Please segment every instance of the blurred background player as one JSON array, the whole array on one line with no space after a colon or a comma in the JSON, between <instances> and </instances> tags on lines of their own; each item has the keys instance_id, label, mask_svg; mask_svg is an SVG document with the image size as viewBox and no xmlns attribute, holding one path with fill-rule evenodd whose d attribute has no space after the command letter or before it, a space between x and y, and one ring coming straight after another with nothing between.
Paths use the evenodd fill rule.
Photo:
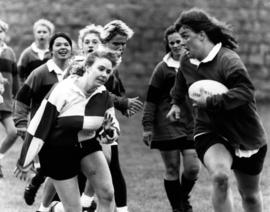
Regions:
<instances>
[{"instance_id":1,"label":"blurred background player","mask_svg":"<svg viewBox=\"0 0 270 212\"><path fill-rule=\"evenodd\" d=\"M33 70L43 64L49 59L51 58L51 54L49 50L49 42L50 38L54 33L54 24L49 21L45 19L40 19L34 23L33 28L34 42L29 46L25 49L24 49L19 58L17 66L18 66L18 70L21 84L23 83Z\"/></svg>"},{"instance_id":2,"label":"blurred background player","mask_svg":"<svg viewBox=\"0 0 270 212\"><path fill-rule=\"evenodd\" d=\"M166 30L164 34L166 53L161 62L155 67L150 80L144 109L142 122L144 130L143 135L143 142L152 149L159 149L165 168L164 187L171 205L173 212L193 212L192 207L189 202L189 195L197 179L200 167L200 163L195 150L193 135L193 131L194 125L191 104L188 102L181 107L181 118L176 122L171 122L166 116L170 109L172 100L170 96L170 91L174 84L176 74L180 68L180 58L185 52L181 45L181 38L179 33L175 30L174 26L170 26ZM183 159L183 172L180 171L181 163L181 154ZM182 174L180 178L180 173Z\"/></svg>"},{"instance_id":3,"label":"blurred background player","mask_svg":"<svg viewBox=\"0 0 270 212\"><path fill-rule=\"evenodd\" d=\"M16 58L13 49L6 44L6 34L8 30L9 25L0 19L0 65L1 81L0 83L1 89L0 93L3 98L0 105L0 119L6 133L5 137L1 140L0 147L0 178L4 177L1 168L2 160L5 154L9 149L13 145L17 138L17 131L12 117L13 97L15 96L19 86L18 79L16 62Z\"/></svg>"}]
</instances>

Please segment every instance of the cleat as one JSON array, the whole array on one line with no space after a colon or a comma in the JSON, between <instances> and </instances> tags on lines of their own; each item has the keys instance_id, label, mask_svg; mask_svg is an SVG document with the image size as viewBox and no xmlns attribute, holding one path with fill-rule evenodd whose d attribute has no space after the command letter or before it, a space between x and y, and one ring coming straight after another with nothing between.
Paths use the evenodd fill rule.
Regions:
<instances>
[{"instance_id":1,"label":"cleat","mask_svg":"<svg viewBox=\"0 0 270 212\"><path fill-rule=\"evenodd\" d=\"M33 204L35 200L36 194L39 188L39 185L38 187L33 185L31 182L25 189L24 194L24 199L27 205L31 205Z\"/></svg>"},{"instance_id":2,"label":"cleat","mask_svg":"<svg viewBox=\"0 0 270 212\"><path fill-rule=\"evenodd\" d=\"M183 201L183 206L184 212L193 212L193 209L189 201L189 196L187 199L186 197Z\"/></svg>"},{"instance_id":3,"label":"cleat","mask_svg":"<svg viewBox=\"0 0 270 212\"><path fill-rule=\"evenodd\" d=\"M24 199L27 205L32 205L34 203L37 192L43 182L44 182L45 178L45 177L41 175L39 170L37 168L37 174L33 177L31 181L25 189L24 194Z\"/></svg>"}]
</instances>

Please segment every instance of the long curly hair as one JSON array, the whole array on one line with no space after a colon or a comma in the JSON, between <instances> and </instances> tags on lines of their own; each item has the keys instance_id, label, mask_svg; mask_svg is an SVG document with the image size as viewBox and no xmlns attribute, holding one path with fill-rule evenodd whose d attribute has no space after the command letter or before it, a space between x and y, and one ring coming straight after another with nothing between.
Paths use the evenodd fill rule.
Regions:
<instances>
[{"instance_id":1,"label":"long curly hair","mask_svg":"<svg viewBox=\"0 0 270 212\"><path fill-rule=\"evenodd\" d=\"M196 33L203 31L205 32L209 39L209 40L215 44L221 42L223 46L228 48L232 50L234 50L238 48L238 43L232 32L232 30L231 26L225 23L218 20L214 17L209 15L208 13L201 9L195 8L191 8L193 9L187 10L182 12L178 18L175 23L175 27L178 32L182 26L186 26Z\"/></svg>"}]
</instances>

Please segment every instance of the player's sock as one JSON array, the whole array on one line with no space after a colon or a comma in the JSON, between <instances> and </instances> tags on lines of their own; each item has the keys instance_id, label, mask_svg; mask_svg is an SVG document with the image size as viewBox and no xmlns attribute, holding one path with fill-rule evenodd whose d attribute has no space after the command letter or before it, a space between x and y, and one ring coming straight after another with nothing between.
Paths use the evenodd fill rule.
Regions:
<instances>
[{"instance_id":1,"label":"player's sock","mask_svg":"<svg viewBox=\"0 0 270 212\"><path fill-rule=\"evenodd\" d=\"M120 207L118 208L125 207L127 204L127 192L126 183L120 167L119 159L118 146L116 145L112 145L111 148L111 161L109 167L111 172L112 178L115 194L115 199L116 207Z\"/></svg>"},{"instance_id":2,"label":"player's sock","mask_svg":"<svg viewBox=\"0 0 270 212\"><path fill-rule=\"evenodd\" d=\"M4 158L5 154L1 153L0 154L0 160L2 160Z\"/></svg>"},{"instance_id":3,"label":"player's sock","mask_svg":"<svg viewBox=\"0 0 270 212\"><path fill-rule=\"evenodd\" d=\"M126 206L122 207L118 207L116 208L116 212L128 212L128 207Z\"/></svg>"},{"instance_id":4,"label":"player's sock","mask_svg":"<svg viewBox=\"0 0 270 212\"><path fill-rule=\"evenodd\" d=\"M171 205L172 209L177 209L181 211L183 206L182 205L181 197L182 198L181 186L180 182L177 178L177 180L168 180L164 179L164 184L165 190L167 194L168 199Z\"/></svg>"},{"instance_id":5,"label":"player's sock","mask_svg":"<svg viewBox=\"0 0 270 212\"><path fill-rule=\"evenodd\" d=\"M38 211L41 212L49 212L51 207L50 206L46 207L41 203L39 208Z\"/></svg>"},{"instance_id":6,"label":"player's sock","mask_svg":"<svg viewBox=\"0 0 270 212\"><path fill-rule=\"evenodd\" d=\"M185 177L183 173L182 175L181 180L181 186L183 198L183 205L186 211L191 210L192 208L192 207L189 201L190 195L190 193L196 181L196 178L195 180L191 180Z\"/></svg>"},{"instance_id":7,"label":"player's sock","mask_svg":"<svg viewBox=\"0 0 270 212\"><path fill-rule=\"evenodd\" d=\"M81 203L82 207L90 207L93 200L94 200L94 196L89 196L84 193L82 193L81 197L80 200L81 198Z\"/></svg>"}]
</instances>

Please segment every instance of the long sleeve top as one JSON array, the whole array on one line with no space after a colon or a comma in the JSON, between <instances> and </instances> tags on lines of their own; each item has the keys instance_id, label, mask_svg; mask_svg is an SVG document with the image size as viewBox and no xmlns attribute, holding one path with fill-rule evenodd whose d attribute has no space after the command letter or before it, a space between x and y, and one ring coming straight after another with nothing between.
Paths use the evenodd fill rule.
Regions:
<instances>
[{"instance_id":1,"label":"long sleeve top","mask_svg":"<svg viewBox=\"0 0 270 212\"><path fill-rule=\"evenodd\" d=\"M192 110L191 106L188 101L181 104L181 119L177 122L171 122L166 116L170 109L172 100L170 94L171 89L174 85L175 79L176 74L179 68L180 62L168 58L168 53L164 58L155 68L150 79L149 85L146 98L143 114L142 124L145 131L153 131L153 140L171 140L176 139L182 137L188 137L188 139L192 139L193 133L193 121Z\"/></svg>"},{"instance_id":2,"label":"long sleeve top","mask_svg":"<svg viewBox=\"0 0 270 212\"><path fill-rule=\"evenodd\" d=\"M105 113L109 113L113 119L114 126L120 131L118 122L116 118L111 98L105 87L103 86L98 87L90 96L86 96L75 84L76 76L72 76L57 84L43 101L38 110L30 122L27 132L26 137L18 164L22 167L27 167L41 148L43 144L53 147L69 147L78 145L81 142L86 141L90 142L96 135L97 130L101 127L104 120Z\"/></svg>"},{"instance_id":3,"label":"long sleeve top","mask_svg":"<svg viewBox=\"0 0 270 212\"><path fill-rule=\"evenodd\" d=\"M196 81L204 79L211 79L219 82L225 85L229 90L226 94L216 95L207 98L206 108L196 108L195 129L195 136L207 132L214 132L228 139L229 142L236 148L246 150L250 150L257 149L266 144L266 135L261 121L257 113L254 92L254 87L251 81L246 68L237 54L233 50L222 47L219 49L215 48L215 52L211 51L208 56L208 59L203 61L196 65L191 63L192 60L186 56L181 60L181 71L178 72L175 85L172 91L173 102L178 105L183 102L189 86Z\"/></svg>"},{"instance_id":4,"label":"long sleeve top","mask_svg":"<svg viewBox=\"0 0 270 212\"><path fill-rule=\"evenodd\" d=\"M21 82L24 82L33 70L45 63L51 58L51 53L48 51L50 50L44 51L44 55L42 57L38 50L35 44L34 43L28 47L25 49L24 49L19 58L17 66L18 66L19 77L20 77Z\"/></svg>"},{"instance_id":5,"label":"long sleeve top","mask_svg":"<svg viewBox=\"0 0 270 212\"><path fill-rule=\"evenodd\" d=\"M12 112L13 98L15 96L19 86L18 76L16 63L16 59L14 51L8 46L5 43L4 46L0 54L0 71L3 77L7 79L7 83L4 84L4 90L3 97L4 101L0 106L0 111L3 111Z\"/></svg>"},{"instance_id":6,"label":"long sleeve top","mask_svg":"<svg viewBox=\"0 0 270 212\"><path fill-rule=\"evenodd\" d=\"M47 61L47 62L36 69L31 73L17 94L14 103L14 120L16 127L25 128L27 127L29 112L31 119L35 113L40 105L43 99L53 86L53 85L61 80L61 77L58 77L62 72L57 69L59 69L56 64L52 65L53 64L52 60Z\"/></svg>"},{"instance_id":7,"label":"long sleeve top","mask_svg":"<svg viewBox=\"0 0 270 212\"><path fill-rule=\"evenodd\" d=\"M118 110L123 114L124 114L127 112L128 106L128 99L126 96L126 94L125 89L121 80L119 74L118 70L115 70L108 80L105 85L106 89L110 92L112 99L113 99L114 107Z\"/></svg>"}]
</instances>

